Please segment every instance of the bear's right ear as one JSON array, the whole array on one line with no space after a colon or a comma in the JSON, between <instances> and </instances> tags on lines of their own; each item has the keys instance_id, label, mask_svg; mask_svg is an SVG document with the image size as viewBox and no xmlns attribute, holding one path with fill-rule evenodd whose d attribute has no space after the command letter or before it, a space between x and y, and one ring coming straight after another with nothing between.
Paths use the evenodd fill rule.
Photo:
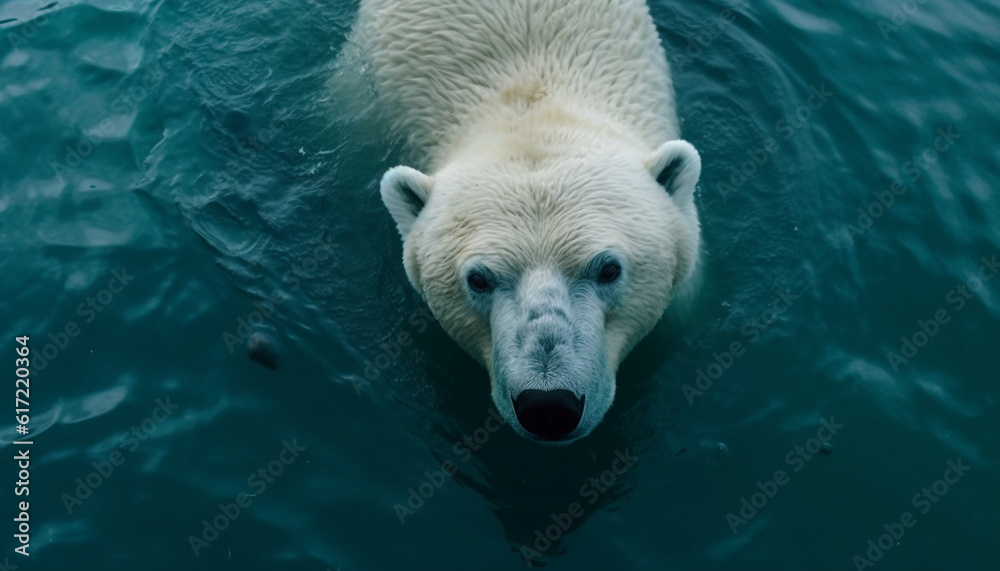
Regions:
<instances>
[{"instance_id":1,"label":"bear's right ear","mask_svg":"<svg viewBox=\"0 0 1000 571\"><path fill-rule=\"evenodd\" d=\"M683 204L691 202L696 185L700 177L701 163L699 154L693 145L683 140L673 140L665 143L645 158L644 163L652 176L662 185L678 204Z\"/></svg>"},{"instance_id":2,"label":"bear's right ear","mask_svg":"<svg viewBox=\"0 0 1000 571\"><path fill-rule=\"evenodd\" d=\"M387 171L381 181L381 195L383 202L395 221L399 232L403 239L407 237L414 222L428 200L433 183L432 178L412 168L403 166L397 166Z\"/></svg>"}]
</instances>

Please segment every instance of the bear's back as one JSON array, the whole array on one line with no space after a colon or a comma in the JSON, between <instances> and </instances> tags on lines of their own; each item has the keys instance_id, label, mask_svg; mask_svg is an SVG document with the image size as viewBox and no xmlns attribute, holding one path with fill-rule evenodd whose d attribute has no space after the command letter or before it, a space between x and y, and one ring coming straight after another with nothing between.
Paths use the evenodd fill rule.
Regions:
<instances>
[{"instance_id":1,"label":"bear's back","mask_svg":"<svg viewBox=\"0 0 1000 571\"><path fill-rule=\"evenodd\" d=\"M433 154L435 146L450 144L462 129L492 113L506 113L547 101L577 105L603 115L626 128L652 148L678 135L673 92L666 58L644 1L636 0L363 0L354 39L360 44L377 89L399 129L406 133L417 152Z\"/></svg>"}]
</instances>

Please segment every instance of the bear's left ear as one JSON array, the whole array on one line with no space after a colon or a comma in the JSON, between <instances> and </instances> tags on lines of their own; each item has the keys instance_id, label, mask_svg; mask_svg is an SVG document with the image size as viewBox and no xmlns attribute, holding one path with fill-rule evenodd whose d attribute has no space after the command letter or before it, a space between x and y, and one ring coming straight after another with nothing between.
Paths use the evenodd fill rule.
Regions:
<instances>
[{"instance_id":1,"label":"bear's left ear","mask_svg":"<svg viewBox=\"0 0 1000 571\"><path fill-rule=\"evenodd\" d=\"M674 140L666 142L644 159L644 164L651 174L670 194L677 203L682 204L692 201L695 186L699 179L701 170L701 163L699 153L691 144L683 140Z\"/></svg>"},{"instance_id":2,"label":"bear's left ear","mask_svg":"<svg viewBox=\"0 0 1000 571\"><path fill-rule=\"evenodd\" d=\"M401 237L405 240L411 229L414 222L428 200L433 184L432 178L412 168L403 166L397 166L387 171L381 181L381 196L384 204L389 211L397 225Z\"/></svg>"}]
</instances>

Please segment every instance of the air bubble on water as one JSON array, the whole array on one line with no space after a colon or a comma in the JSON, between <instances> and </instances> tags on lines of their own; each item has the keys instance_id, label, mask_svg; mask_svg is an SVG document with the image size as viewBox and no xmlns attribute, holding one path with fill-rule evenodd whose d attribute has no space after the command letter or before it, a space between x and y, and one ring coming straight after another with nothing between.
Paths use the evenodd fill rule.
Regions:
<instances>
[{"instance_id":1,"label":"air bubble on water","mask_svg":"<svg viewBox=\"0 0 1000 571\"><path fill-rule=\"evenodd\" d=\"M264 332L256 331L247 339L247 355L253 361L269 369L276 369L280 363L279 348L273 337Z\"/></svg>"},{"instance_id":2,"label":"air bubble on water","mask_svg":"<svg viewBox=\"0 0 1000 571\"><path fill-rule=\"evenodd\" d=\"M711 460L718 461L724 460L729 454L729 447L723 442L718 441L714 442L710 442L703 444L707 450Z\"/></svg>"}]
</instances>

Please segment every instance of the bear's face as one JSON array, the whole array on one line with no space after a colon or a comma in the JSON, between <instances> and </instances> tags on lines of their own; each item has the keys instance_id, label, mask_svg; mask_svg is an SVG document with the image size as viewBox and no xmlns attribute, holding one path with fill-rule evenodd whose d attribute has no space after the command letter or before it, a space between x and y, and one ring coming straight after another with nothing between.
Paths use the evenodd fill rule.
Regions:
<instances>
[{"instance_id":1,"label":"bear's face","mask_svg":"<svg viewBox=\"0 0 1000 571\"><path fill-rule=\"evenodd\" d=\"M591 433L613 403L617 367L634 345L651 330L666 309L677 285L693 273L700 235L692 196L701 168L695 148L683 141L671 141L645 157L625 147L550 161L515 162L476 155L476 160L454 160L430 177L407 167L392 168L382 180L382 196L404 239L404 263L408 277L447 332L490 371L494 405L514 429L524 437L547 442L568 442Z\"/></svg>"}]
</instances>

